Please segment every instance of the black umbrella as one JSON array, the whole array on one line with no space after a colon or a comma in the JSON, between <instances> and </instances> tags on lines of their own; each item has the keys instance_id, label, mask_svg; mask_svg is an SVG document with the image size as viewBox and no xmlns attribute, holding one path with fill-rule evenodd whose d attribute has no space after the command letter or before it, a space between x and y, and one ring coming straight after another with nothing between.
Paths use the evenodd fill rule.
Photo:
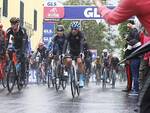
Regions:
<instances>
[{"instance_id":1,"label":"black umbrella","mask_svg":"<svg viewBox=\"0 0 150 113\"><path fill-rule=\"evenodd\" d=\"M146 43L133 52L128 56L120 62L118 63L120 64L124 62L125 62L125 61L130 59L141 55L145 53L150 51L150 41Z\"/></svg>"}]
</instances>

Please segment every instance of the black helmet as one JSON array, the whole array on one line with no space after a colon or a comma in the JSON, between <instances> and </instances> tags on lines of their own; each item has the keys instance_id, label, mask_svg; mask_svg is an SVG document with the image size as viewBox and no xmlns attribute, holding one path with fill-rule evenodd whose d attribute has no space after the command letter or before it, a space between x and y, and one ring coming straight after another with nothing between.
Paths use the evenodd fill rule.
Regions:
<instances>
[{"instance_id":1,"label":"black helmet","mask_svg":"<svg viewBox=\"0 0 150 113\"><path fill-rule=\"evenodd\" d=\"M19 23L20 21L20 19L16 17L12 17L10 20L10 23Z\"/></svg>"},{"instance_id":2,"label":"black helmet","mask_svg":"<svg viewBox=\"0 0 150 113\"><path fill-rule=\"evenodd\" d=\"M62 25L58 25L56 30L59 32L63 32L64 30L64 26Z\"/></svg>"}]
</instances>

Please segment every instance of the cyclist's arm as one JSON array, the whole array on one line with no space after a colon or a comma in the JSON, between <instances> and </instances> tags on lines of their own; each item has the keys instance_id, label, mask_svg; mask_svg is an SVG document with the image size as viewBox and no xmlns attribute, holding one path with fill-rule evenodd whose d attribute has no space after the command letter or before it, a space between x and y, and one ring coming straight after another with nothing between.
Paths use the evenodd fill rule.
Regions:
<instances>
[{"instance_id":1,"label":"cyclist's arm","mask_svg":"<svg viewBox=\"0 0 150 113\"><path fill-rule=\"evenodd\" d=\"M10 29L8 29L6 33L6 50L8 47L10 36Z\"/></svg>"},{"instance_id":2,"label":"cyclist's arm","mask_svg":"<svg viewBox=\"0 0 150 113\"><path fill-rule=\"evenodd\" d=\"M80 45L80 52L83 53L84 45L84 36L81 32L81 36Z\"/></svg>"},{"instance_id":3,"label":"cyclist's arm","mask_svg":"<svg viewBox=\"0 0 150 113\"><path fill-rule=\"evenodd\" d=\"M66 54L68 43L68 36L65 40L63 47L63 52L61 53Z\"/></svg>"},{"instance_id":4,"label":"cyclist's arm","mask_svg":"<svg viewBox=\"0 0 150 113\"><path fill-rule=\"evenodd\" d=\"M33 54L33 58L34 60L37 56L39 52L38 47L37 49L34 55Z\"/></svg>"}]
</instances>

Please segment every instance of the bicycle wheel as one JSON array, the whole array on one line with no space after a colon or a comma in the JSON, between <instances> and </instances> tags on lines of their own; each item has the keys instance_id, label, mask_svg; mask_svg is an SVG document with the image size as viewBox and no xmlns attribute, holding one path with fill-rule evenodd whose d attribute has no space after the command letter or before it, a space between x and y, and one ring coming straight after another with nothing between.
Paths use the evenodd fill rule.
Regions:
<instances>
[{"instance_id":1,"label":"bicycle wheel","mask_svg":"<svg viewBox=\"0 0 150 113\"><path fill-rule=\"evenodd\" d=\"M73 67L71 67L70 70L69 75L70 73L70 77L71 79L70 78L71 82L70 80L71 87L71 91L73 99L74 98L76 94L76 89L75 76L75 71Z\"/></svg>"},{"instance_id":2,"label":"bicycle wheel","mask_svg":"<svg viewBox=\"0 0 150 113\"><path fill-rule=\"evenodd\" d=\"M61 81L63 90L65 90L67 85L67 81L65 80L63 80Z\"/></svg>"},{"instance_id":3,"label":"bicycle wheel","mask_svg":"<svg viewBox=\"0 0 150 113\"><path fill-rule=\"evenodd\" d=\"M18 73L17 71L17 86L19 91L22 90L23 86L23 82L21 73L21 69Z\"/></svg>"},{"instance_id":4,"label":"bicycle wheel","mask_svg":"<svg viewBox=\"0 0 150 113\"><path fill-rule=\"evenodd\" d=\"M6 88L7 86L7 79L5 75L4 76L2 80L2 84L3 88Z\"/></svg>"},{"instance_id":5,"label":"bicycle wheel","mask_svg":"<svg viewBox=\"0 0 150 113\"><path fill-rule=\"evenodd\" d=\"M48 88L50 88L52 83L52 67L51 66L47 68L47 82Z\"/></svg>"},{"instance_id":6,"label":"bicycle wheel","mask_svg":"<svg viewBox=\"0 0 150 113\"><path fill-rule=\"evenodd\" d=\"M36 73L36 79L37 85L39 85L41 81L41 73L39 69L38 69Z\"/></svg>"},{"instance_id":7,"label":"bicycle wheel","mask_svg":"<svg viewBox=\"0 0 150 113\"><path fill-rule=\"evenodd\" d=\"M115 70L112 70L112 88L115 88L116 76Z\"/></svg>"},{"instance_id":8,"label":"bicycle wheel","mask_svg":"<svg viewBox=\"0 0 150 113\"><path fill-rule=\"evenodd\" d=\"M103 73L103 74L102 87L102 88L106 88L106 79L107 73L105 67Z\"/></svg>"},{"instance_id":9,"label":"bicycle wheel","mask_svg":"<svg viewBox=\"0 0 150 113\"><path fill-rule=\"evenodd\" d=\"M76 88L78 96L80 95L80 91L79 82L79 73L75 74L77 75L76 86Z\"/></svg>"},{"instance_id":10,"label":"bicycle wheel","mask_svg":"<svg viewBox=\"0 0 150 113\"><path fill-rule=\"evenodd\" d=\"M23 83L26 88L29 82L29 67L27 66L26 65L25 76L23 79Z\"/></svg>"},{"instance_id":11,"label":"bicycle wheel","mask_svg":"<svg viewBox=\"0 0 150 113\"><path fill-rule=\"evenodd\" d=\"M55 85L56 91L58 91L60 87L60 79L58 75L58 69L56 67L54 71L56 72L54 72L55 74Z\"/></svg>"},{"instance_id":12,"label":"bicycle wheel","mask_svg":"<svg viewBox=\"0 0 150 113\"><path fill-rule=\"evenodd\" d=\"M23 81L24 83L23 82L24 86L24 87L28 87L27 86L29 82L29 73L26 73L26 75Z\"/></svg>"},{"instance_id":13,"label":"bicycle wheel","mask_svg":"<svg viewBox=\"0 0 150 113\"><path fill-rule=\"evenodd\" d=\"M90 77L90 73L89 69L87 69L85 75L85 83L88 87Z\"/></svg>"},{"instance_id":14,"label":"bicycle wheel","mask_svg":"<svg viewBox=\"0 0 150 113\"><path fill-rule=\"evenodd\" d=\"M6 74L6 70L4 69L2 70L3 72L1 83L4 89L5 88L7 87L7 82L6 77L7 79Z\"/></svg>"},{"instance_id":15,"label":"bicycle wheel","mask_svg":"<svg viewBox=\"0 0 150 113\"><path fill-rule=\"evenodd\" d=\"M16 79L16 71L15 66L10 60L9 68L8 66L8 71L6 75L7 84L7 88L10 93L11 93L14 87Z\"/></svg>"}]
</instances>

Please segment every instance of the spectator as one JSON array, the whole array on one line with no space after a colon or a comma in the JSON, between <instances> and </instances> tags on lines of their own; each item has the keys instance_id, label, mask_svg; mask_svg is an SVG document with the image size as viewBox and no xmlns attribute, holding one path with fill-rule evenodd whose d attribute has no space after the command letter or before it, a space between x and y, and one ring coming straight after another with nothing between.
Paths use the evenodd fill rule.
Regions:
<instances>
[{"instance_id":1,"label":"spectator","mask_svg":"<svg viewBox=\"0 0 150 113\"><path fill-rule=\"evenodd\" d=\"M139 89L139 81L138 83L139 79L139 69L140 63L140 59L137 55L137 57L135 57L130 60L131 64L130 63L132 78L133 82L131 83L133 83L133 87L131 93L128 95L138 95ZM134 21L130 21L127 25L129 29L129 34L127 39L128 43L128 46L132 47L131 48L131 52L135 51L135 50L141 46L141 44L138 30L136 29L134 23L135 25Z\"/></svg>"}]
</instances>

